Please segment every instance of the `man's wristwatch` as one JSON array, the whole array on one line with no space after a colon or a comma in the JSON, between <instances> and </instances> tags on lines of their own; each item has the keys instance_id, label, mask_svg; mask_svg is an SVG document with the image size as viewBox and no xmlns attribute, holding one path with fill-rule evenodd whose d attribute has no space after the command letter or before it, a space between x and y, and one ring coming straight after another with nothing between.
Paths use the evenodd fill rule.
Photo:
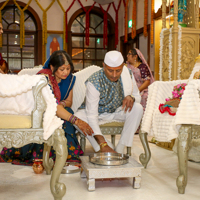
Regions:
<instances>
[{"instance_id":1,"label":"man's wristwatch","mask_svg":"<svg viewBox=\"0 0 200 200\"><path fill-rule=\"evenodd\" d=\"M133 100L134 101L135 101L135 97L133 95L129 95Z\"/></svg>"}]
</instances>

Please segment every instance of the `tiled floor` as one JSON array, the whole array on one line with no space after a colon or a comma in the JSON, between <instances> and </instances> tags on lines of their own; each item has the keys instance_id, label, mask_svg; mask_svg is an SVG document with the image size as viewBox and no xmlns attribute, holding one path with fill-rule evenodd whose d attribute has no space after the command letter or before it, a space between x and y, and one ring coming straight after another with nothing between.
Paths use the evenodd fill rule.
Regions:
<instances>
[{"instance_id":1,"label":"tiled floor","mask_svg":"<svg viewBox=\"0 0 200 200\"><path fill-rule=\"evenodd\" d=\"M132 189L132 179L127 179L101 180L96 180L96 190L93 192L88 192L87 187L86 179L80 178L79 173L73 174L61 174L60 181L66 183L67 191L62 200L200 200L200 163L188 162L188 182L185 194L178 194L176 183L176 178L178 175L178 163L176 154L170 151L161 148L151 143L150 145L152 156L147 169L142 169L142 180L140 189ZM35 174L34 173L31 167L20 166L16 166L9 164L0 163L0 200L53 200L53 196L51 194L49 185L50 181L50 177L44 173L39 175ZM143 152L143 149L137 134L134 139L132 150L132 157L138 160L139 155ZM87 143L86 152L91 153L92 151L91 145Z\"/></svg>"}]
</instances>

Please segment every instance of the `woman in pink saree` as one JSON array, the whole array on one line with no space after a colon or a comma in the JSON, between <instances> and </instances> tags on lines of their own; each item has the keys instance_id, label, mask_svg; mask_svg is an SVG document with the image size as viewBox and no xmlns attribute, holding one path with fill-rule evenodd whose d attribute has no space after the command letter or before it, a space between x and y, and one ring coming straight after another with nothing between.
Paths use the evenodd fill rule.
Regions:
<instances>
[{"instance_id":1,"label":"woman in pink saree","mask_svg":"<svg viewBox=\"0 0 200 200\"><path fill-rule=\"evenodd\" d=\"M154 83L154 79L149 66L144 58L143 54L136 48L134 48L129 51L127 55L127 67L131 69L135 78L137 85L141 95L141 106L142 104L144 111L146 107L146 105L148 94L148 87L153 81Z\"/></svg>"}]
</instances>

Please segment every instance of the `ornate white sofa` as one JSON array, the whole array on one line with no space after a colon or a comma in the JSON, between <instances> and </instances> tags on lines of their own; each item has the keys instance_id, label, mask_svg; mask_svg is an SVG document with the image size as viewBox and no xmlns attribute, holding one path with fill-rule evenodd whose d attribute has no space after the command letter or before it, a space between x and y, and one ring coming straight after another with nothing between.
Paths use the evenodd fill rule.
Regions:
<instances>
[{"instance_id":1,"label":"ornate white sofa","mask_svg":"<svg viewBox=\"0 0 200 200\"><path fill-rule=\"evenodd\" d=\"M55 116L56 108L56 103L51 91L47 85L47 81L45 77L40 75L34 76L24 75L20 76L16 75L4 75L0 74L0 146L0 152L4 146L8 148L14 147L18 148L30 143L36 143L40 144L44 143L43 160L43 164L47 174L51 174L52 167L54 166L51 177L50 184L50 188L55 200L60 200L66 194L66 188L64 184L59 182L59 177L65 164L68 153L67 151L66 138L64 132L61 128L62 120ZM49 159L49 154L51 146L53 146L56 153L56 159L55 166L52 159ZM44 94L52 95L52 98L45 98ZM26 88L24 87L30 85Z\"/></svg>"},{"instance_id":2,"label":"ornate white sofa","mask_svg":"<svg viewBox=\"0 0 200 200\"><path fill-rule=\"evenodd\" d=\"M143 141L145 149L145 154L140 155L141 163L142 161L146 167L151 156L151 154L146 139L146 135L153 136L157 141L162 142L171 142L169 141L177 137L178 142L177 146L179 166L179 175L177 178L177 184L178 190L181 194L185 193L185 189L187 182L187 172L188 150L193 146L190 144L200 145L199 139L200 137L199 124L200 126L200 105L199 98L200 84L200 80L194 80L193 77L195 72L200 70L200 63L197 62L188 80L163 81L157 81L149 86L149 91L147 103L146 110L143 117L140 131L140 135ZM181 83L187 83L187 85L178 108L175 116L172 116L167 113L161 114L158 108L160 103L164 103L166 98L172 97L172 92L174 86Z\"/></svg>"}]
</instances>

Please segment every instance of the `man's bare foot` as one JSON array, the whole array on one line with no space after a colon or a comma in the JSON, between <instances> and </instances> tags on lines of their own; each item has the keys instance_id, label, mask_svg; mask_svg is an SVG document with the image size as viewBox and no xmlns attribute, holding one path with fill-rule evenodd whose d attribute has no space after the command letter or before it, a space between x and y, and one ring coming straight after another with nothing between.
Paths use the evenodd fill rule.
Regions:
<instances>
[{"instance_id":1,"label":"man's bare foot","mask_svg":"<svg viewBox=\"0 0 200 200\"><path fill-rule=\"evenodd\" d=\"M94 137L99 145L105 143L106 142L104 137L101 135L95 135ZM110 146L106 145L105 145L101 148L100 152L106 152L117 153L117 152L113 150Z\"/></svg>"},{"instance_id":2,"label":"man's bare foot","mask_svg":"<svg viewBox=\"0 0 200 200\"><path fill-rule=\"evenodd\" d=\"M108 146L103 146L105 147L101 148L100 152L105 152L118 153L112 149L112 148L107 145Z\"/></svg>"},{"instance_id":3,"label":"man's bare foot","mask_svg":"<svg viewBox=\"0 0 200 200\"><path fill-rule=\"evenodd\" d=\"M94 137L98 144L100 144L106 142L104 137L101 135L95 135Z\"/></svg>"}]
</instances>

